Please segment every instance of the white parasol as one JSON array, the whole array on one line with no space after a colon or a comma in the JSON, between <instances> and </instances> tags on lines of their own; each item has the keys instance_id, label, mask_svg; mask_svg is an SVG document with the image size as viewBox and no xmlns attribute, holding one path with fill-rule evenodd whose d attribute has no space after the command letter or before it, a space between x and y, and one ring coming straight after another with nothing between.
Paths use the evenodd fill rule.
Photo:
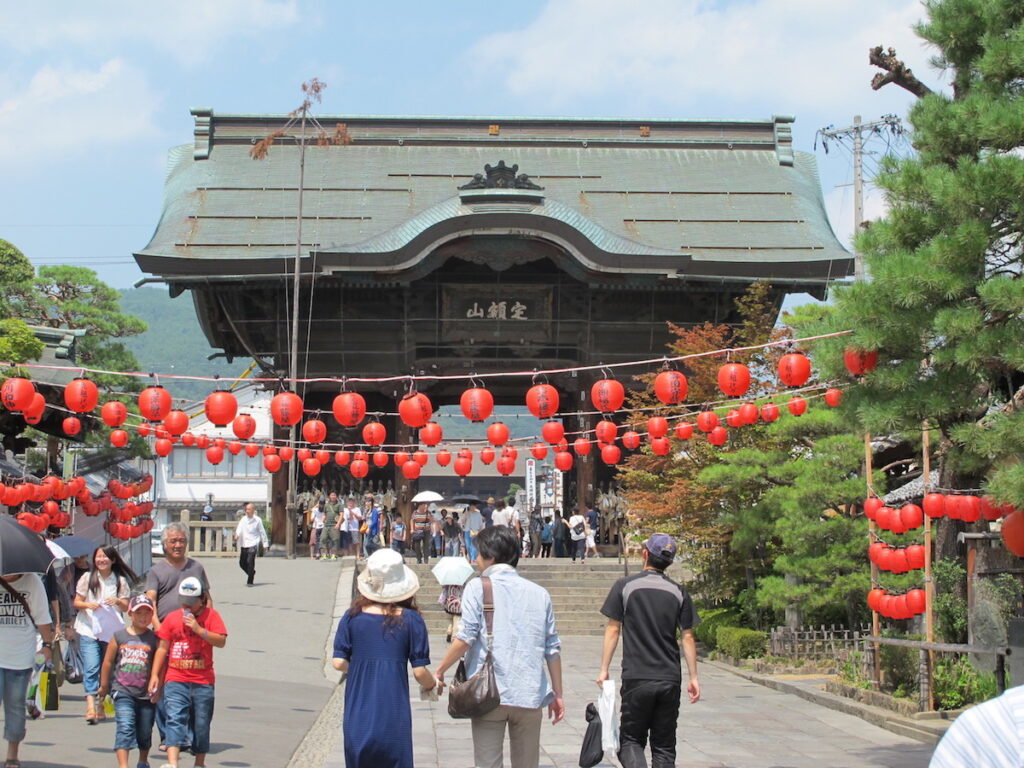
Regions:
<instances>
[{"instance_id":1,"label":"white parasol","mask_svg":"<svg viewBox=\"0 0 1024 768\"><path fill-rule=\"evenodd\" d=\"M440 559L432 569L432 573L441 585L463 585L468 579L474 575L475 571L471 563L462 556L448 556Z\"/></svg>"},{"instance_id":2,"label":"white parasol","mask_svg":"<svg viewBox=\"0 0 1024 768\"><path fill-rule=\"evenodd\" d=\"M444 500L444 497L439 493L432 491L421 491L411 499L411 503L425 503L440 502Z\"/></svg>"}]
</instances>

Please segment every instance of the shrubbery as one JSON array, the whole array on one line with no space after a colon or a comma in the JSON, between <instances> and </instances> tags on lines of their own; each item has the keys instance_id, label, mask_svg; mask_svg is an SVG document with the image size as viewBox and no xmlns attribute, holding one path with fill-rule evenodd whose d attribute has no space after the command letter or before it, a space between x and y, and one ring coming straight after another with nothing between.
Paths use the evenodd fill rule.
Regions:
<instances>
[{"instance_id":1,"label":"shrubbery","mask_svg":"<svg viewBox=\"0 0 1024 768\"><path fill-rule=\"evenodd\" d=\"M733 626L720 626L717 631L717 647L725 654L737 660L754 657L759 657L765 654L767 640L767 633Z\"/></svg>"},{"instance_id":2,"label":"shrubbery","mask_svg":"<svg viewBox=\"0 0 1024 768\"><path fill-rule=\"evenodd\" d=\"M717 645L717 633L719 628L725 626L733 627L740 623L741 619L739 614L732 608L719 608L700 613L701 619L694 631L695 638L698 642L702 643L706 650L713 650Z\"/></svg>"}]
</instances>

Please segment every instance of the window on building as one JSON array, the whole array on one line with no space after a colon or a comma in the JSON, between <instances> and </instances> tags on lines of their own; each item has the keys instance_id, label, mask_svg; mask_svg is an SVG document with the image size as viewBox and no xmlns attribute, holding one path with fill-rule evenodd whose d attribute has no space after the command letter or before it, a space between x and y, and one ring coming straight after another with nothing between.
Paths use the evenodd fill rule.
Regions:
<instances>
[{"instance_id":1,"label":"window on building","mask_svg":"<svg viewBox=\"0 0 1024 768\"><path fill-rule=\"evenodd\" d=\"M267 475L262 463L262 456L249 457L244 452L234 456L226 452L223 461L217 465L209 464L202 449L178 447L170 455L169 472L171 479L200 479L259 478Z\"/></svg>"}]
</instances>

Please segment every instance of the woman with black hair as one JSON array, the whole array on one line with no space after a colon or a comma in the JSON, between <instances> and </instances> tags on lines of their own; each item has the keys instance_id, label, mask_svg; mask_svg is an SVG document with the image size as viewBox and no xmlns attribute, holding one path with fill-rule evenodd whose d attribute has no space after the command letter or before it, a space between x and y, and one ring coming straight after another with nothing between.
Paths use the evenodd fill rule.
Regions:
<instances>
[{"instance_id":1,"label":"woman with black hair","mask_svg":"<svg viewBox=\"0 0 1024 768\"><path fill-rule=\"evenodd\" d=\"M78 636L84 668L83 686L86 698L86 721L92 724L105 718L102 706L97 706L96 696L100 683L100 671L108 640L125 625L122 615L127 609L132 585L138 582L138 577L124 561L115 546L98 547L93 553L90 570L81 576L77 584L74 606L78 612L73 629Z\"/></svg>"}]
</instances>

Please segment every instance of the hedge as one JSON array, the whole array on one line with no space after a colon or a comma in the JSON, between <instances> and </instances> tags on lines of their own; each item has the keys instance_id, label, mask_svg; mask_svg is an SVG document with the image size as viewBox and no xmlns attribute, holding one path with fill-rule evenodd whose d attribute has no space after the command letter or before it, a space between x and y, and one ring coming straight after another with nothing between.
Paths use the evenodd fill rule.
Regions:
<instances>
[{"instance_id":1,"label":"hedge","mask_svg":"<svg viewBox=\"0 0 1024 768\"><path fill-rule=\"evenodd\" d=\"M764 656L767 640L766 633L739 627L723 626L717 630L717 646L725 654L735 659L741 659Z\"/></svg>"},{"instance_id":2,"label":"hedge","mask_svg":"<svg viewBox=\"0 0 1024 768\"><path fill-rule=\"evenodd\" d=\"M741 620L740 616L733 608L717 608L700 613L701 620L694 630L695 639L702 644L708 650L715 649L717 642L717 632L720 627L727 626L737 626Z\"/></svg>"}]
</instances>

